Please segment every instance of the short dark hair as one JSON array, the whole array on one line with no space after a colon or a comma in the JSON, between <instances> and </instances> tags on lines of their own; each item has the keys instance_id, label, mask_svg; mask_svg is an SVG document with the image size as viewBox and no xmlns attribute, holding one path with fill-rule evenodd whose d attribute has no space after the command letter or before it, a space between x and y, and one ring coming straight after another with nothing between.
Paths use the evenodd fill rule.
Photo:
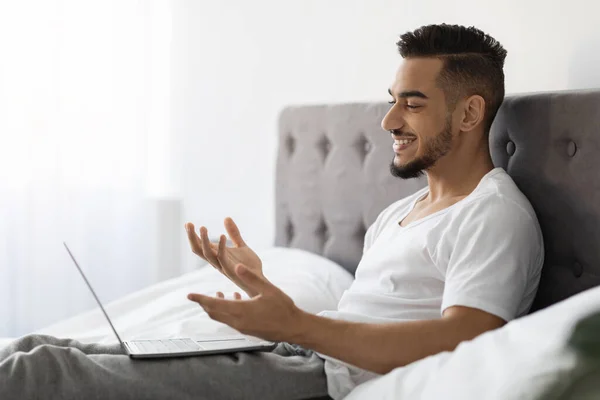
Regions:
<instances>
[{"instance_id":1,"label":"short dark hair","mask_svg":"<svg viewBox=\"0 0 600 400\"><path fill-rule=\"evenodd\" d=\"M404 58L419 57L432 57L441 59L444 63L438 79L439 85L444 91L449 109L453 109L461 96L481 95L485 101L485 113L484 128L487 135L505 94L503 65L507 52L497 40L474 27L467 27L456 25L439 24L423 26L413 31L401 35L397 44L400 55Z\"/></svg>"}]
</instances>

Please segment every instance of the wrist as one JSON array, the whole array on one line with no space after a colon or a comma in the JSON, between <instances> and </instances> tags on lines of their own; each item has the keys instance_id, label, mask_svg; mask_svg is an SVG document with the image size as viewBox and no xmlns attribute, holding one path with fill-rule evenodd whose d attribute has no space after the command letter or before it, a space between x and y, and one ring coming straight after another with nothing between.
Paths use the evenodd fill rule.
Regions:
<instances>
[{"instance_id":1,"label":"wrist","mask_svg":"<svg viewBox=\"0 0 600 400\"><path fill-rule=\"evenodd\" d=\"M244 286L242 289L247 293L250 298L253 298L260 294L260 292L258 291L253 290L244 285ZM270 283L270 281L266 278L262 272L262 270L258 270L256 273L260 278Z\"/></svg>"},{"instance_id":2,"label":"wrist","mask_svg":"<svg viewBox=\"0 0 600 400\"><path fill-rule=\"evenodd\" d=\"M290 324L290 328L287 341L291 343L302 345L310 341L310 335L313 330L315 316L297 307L294 317L294 323Z\"/></svg>"}]
</instances>

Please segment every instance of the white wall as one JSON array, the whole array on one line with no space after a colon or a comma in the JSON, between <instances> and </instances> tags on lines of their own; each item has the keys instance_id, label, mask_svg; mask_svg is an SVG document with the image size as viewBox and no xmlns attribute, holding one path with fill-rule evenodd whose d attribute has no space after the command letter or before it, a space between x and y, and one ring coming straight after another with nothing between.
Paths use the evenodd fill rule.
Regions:
<instances>
[{"instance_id":1,"label":"white wall","mask_svg":"<svg viewBox=\"0 0 600 400\"><path fill-rule=\"evenodd\" d=\"M532 0L459 1L323 0L286 1L254 0L206 1L188 0L176 2L173 9L172 85L172 124L174 135L174 178L184 200L182 219L206 225L215 237L222 229L222 219L228 215L236 219L250 244L258 248L272 245L274 238L274 170L277 141L276 124L279 111L288 104L386 100L388 86L399 61L395 45L398 35L426 24L442 22L476 26L498 39L508 51L505 70L507 93L600 87L600 4L591 0L552 1ZM182 241L184 268L191 268L194 258Z\"/></svg>"}]
</instances>

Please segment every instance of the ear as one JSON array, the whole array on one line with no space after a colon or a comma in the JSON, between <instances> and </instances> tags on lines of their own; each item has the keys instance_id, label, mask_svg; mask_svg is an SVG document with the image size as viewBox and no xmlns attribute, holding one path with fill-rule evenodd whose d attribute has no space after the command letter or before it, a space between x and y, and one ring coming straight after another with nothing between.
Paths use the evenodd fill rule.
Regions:
<instances>
[{"instance_id":1,"label":"ear","mask_svg":"<svg viewBox=\"0 0 600 400\"><path fill-rule=\"evenodd\" d=\"M485 114L485 100L481 96L477 95L473 95L466 99L463 108L463 114L462 119L460 125L460 130L465 132L470 131L480 125L483 121Z\"/></svg>"}]
</instances>

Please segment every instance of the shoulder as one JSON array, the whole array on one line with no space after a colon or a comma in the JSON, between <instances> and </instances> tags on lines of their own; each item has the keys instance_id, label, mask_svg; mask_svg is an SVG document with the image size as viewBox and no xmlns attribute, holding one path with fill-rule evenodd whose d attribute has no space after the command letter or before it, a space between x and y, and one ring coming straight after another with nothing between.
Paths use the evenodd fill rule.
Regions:
<instances>
[{"instance_id":1,"label":"shoulder","mask_svg":"<svg viewBox=\"0 0 600 400\"><path fill-rule=\"evenodd\" d=\"M454 217L461 216L460 221L467 222L474 220L479 221L508 219L510 221L523 221L527 224L538 226L537 216L531 204L527 198L520 190L510 176L502 168L497 168L492 171L483 179L475 190L467 197L462 205L455 210Z\"/></svg>"},{"instance_id":2,"label":"shoulder","mask_svg":"<svg viewBox=\"0 0 600 400\"><path fill-rule=\"evenodd\" d=\"M521 251L536 255L541 261L543 257L544 247L542 232L535 212L531 204L524 194L520 191L508 174L498 167L485 177L478 186L469 196L458 203L446 214L438 232L434 235L432 240L437 240L436 253L449 256L462 248L472 249L474 245L479 250L478 254L485 250L490 251L504 247L508 251Z\"/></svg>"}]
</instances>

